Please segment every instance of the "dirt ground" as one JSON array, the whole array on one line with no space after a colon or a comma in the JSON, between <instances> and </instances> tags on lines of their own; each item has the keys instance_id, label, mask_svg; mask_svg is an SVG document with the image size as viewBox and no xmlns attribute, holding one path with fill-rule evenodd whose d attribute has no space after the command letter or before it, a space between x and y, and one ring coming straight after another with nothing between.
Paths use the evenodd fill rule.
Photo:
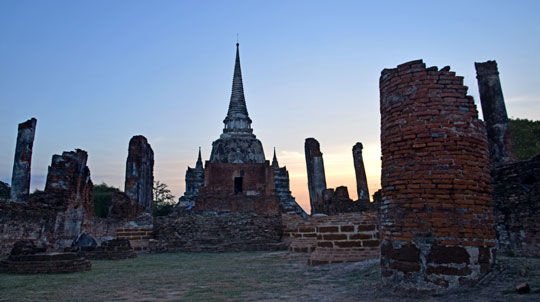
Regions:
<instances>
[{"instance_id":1,"label":"dirt ground","mask_svg":"<svg viewBox=\"0 0 540 302\"><path fill-rule=\"evenodd\" d=\"M394 293L381 284L378 261L372 260L361 262L325 265L312 267L307 265L307 255L282 252L241 252L237 253L181 253L140 255L134 259L115 261L92 261L93 267L90 272L50 275L20 275L0 274L0 301L343 301L393 301L540 301L540 258L500 257L496 268L475 287L451 292L443 295L413 296ZM524 281L529 282L532 290L531 294L519 295L514 291L514 285Z\"/></svg>"}]
</instances>

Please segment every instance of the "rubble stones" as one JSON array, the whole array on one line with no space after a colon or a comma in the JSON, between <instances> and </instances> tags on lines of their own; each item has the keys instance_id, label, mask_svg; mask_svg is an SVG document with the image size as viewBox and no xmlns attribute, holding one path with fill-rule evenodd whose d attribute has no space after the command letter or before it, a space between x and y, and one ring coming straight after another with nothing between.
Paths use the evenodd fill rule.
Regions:
<instances>
[{"instance_id":1,"label":"rubble stones","mask_svg":"<svg viewBox=\"0 0 540 302\"><path fill-rule=\"evenodd\" d=\"M82 232L72 244L71 246L74 248L91 247L97 247L97 241L91 236L87 234L83 233Z\"/></svg>"},{"instance_id":2,"label":"rubble stones","mask_svg":"<svg viewBox=\"0 0 540 302\"><path fill-rule=\"evenodd\" d=\"M10 200L15 201L26 202L29 196L31 164L32 152L37 120L33 118L18 125L18 131L15 154L13 168L10 197Z\"/></svg>"},{"instance_id":3,"label":"rubble stones","mask_svg":"<svg viewBox=\"0 0 540 302\"><path fill-rule=\"evenodd\" d=\"M525 294L530 293L530 287L528 283L527 282L523 282L523 283L518 284L515 289L518 294Z\"/></svg>"},{"instance_id":4,"label":"rubble stones","mask_svg":"<svg viewBox=\"0 0 540 302\"><path fill-rule=\"evenodd\" d=\"M124 192L130 197L130 199L144 208L146 212L150 213L152 211L153 191L153 185L154 179L153 175L154 155L152 148L144 136L133 136L129 143L128 155L126 163L125 186Z\"/></svg>"},{"instance_id":5,"label":"rubble stones","mask_svg":"<svg viewBox=\"0 0 540 302\"><path fill-rule=\"evenodd\" d=\"M37 247L34 242L35 241L29 240L20 240L16 242L15 243L10 253L10 255L16 256L23 255L31 255L39 253L45 253L47 248L43 247Z\"/></svg>"},{"instance_id":6,"label":"rubble stones","mask_svg":"<svg viewBox=\"0 0 540 302\"><path fill-rule=\"evenodd\" d=\"M93 260L118 260L132 258L136 258L136 253L132 248L129 240L125 239L120 239L112 239L104 242L99 246L84 246L80 247L75 250L77 253L85 258Z\"/></svg>"},{"instance_id":7,"label":"rubble stones","mask_svg":"<svg viewBox=\"0 0 540 302\"><path fill-rule=\"evenodd\" d=\"M340 186L335 189L327 189L323 190L323 194L322 201L319 206L319 212L328 215L336 215L342 213L359 212L364 211L370 208L370 204L369 200L362 200L354 201L349 198L348 190L346 186Z\"/></svg>"}]
</instances>

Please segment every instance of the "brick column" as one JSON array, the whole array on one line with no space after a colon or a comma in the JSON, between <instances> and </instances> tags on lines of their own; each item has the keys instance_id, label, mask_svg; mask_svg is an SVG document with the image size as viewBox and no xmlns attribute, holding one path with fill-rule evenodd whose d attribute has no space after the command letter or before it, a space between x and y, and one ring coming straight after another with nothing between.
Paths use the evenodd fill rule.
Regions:
<instances>
[{"instance_id":1,"label":"brick column","mask_svg":"<svg viewBox=\"0 0 540 302\"><path fill-rule=\"evenodd\" d=\"M26 202L29 195L31 172L31 162L33 145L35 134L37 120L33 118L18 125L18 131L15 154L13 167L11 187L10 198L11 200L16 201Z\"/></svg>"},{"instance_id":2,"label":"brick column","mask_svg":"<svg viewBox=\"0 0 540 302\"><path fill-rule=\"evenodd\" d=\"M435 67L426 68L422 60L401 64L396 68L383 70L380 79L381 142L382 154L382 193L381 224L382 237L381 252L381 265L383 281L391 286L409 291L428 292L439 292L464 285L472 284L488 272L494 260L495 250L495 240L488 146L484 125L479 119L473 98L467 95L467 87L463 85L463 77L459 77L447 67L439 70Z\"/></svg>"}]
</instances>

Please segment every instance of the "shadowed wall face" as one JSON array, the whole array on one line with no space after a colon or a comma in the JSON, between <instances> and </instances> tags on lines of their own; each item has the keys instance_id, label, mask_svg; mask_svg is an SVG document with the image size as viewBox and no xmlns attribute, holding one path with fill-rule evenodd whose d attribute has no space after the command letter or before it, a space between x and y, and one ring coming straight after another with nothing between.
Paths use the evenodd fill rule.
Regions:
<instances>
[{"instance_id":1,"label":"shadowed wall face","mask_svg":"<svg viewBox=\"0 0 540 302\"><path fill-rule=\"evenodd\" d=\"M29 195L32 151L35 134L37 120L33 118L23 123L20 123L18 127L18 133L13 167L11 187L10 199L14 201L19 201L26 202Z\"/></svg>"},{"instance_id":2,"label":"shadowed wall face","mask_svg":"<svg viewBox=\"0 0 540 302\"><path fill-rule=\"evenodd\" d=\"M508 118L503 95L496 61L489 61L482 63L475 63L479 90L483 115L485 121L488 138L491 161L496 165L508 163L514 160L511 145L511 137L509 127Z\"/></svg>"},{"instance_id":3,"label":"shadowed wall face","mask_svg":"<svg viewBox=\"0 0 540 302\"><path fill-rule=\"evenodd\" d=\"M323 201L322 194L326 187L326 183L323 158L319 143L315 138L307 138L305 141L305 152L308 181L308 185L311 209L311 214L322 213L321 208Z\"/></svg>"},{"instance_id":4,"label":"shadowed wall face","mask_svg":"<svg viewBox=\"0 0 540 302\"><path fill-rule=\"evenodd\" d=\"M495 249L495 235L488 146L484 125L479 119L473 98L467 95L467 87L463 86L463 77L459 77L447 67L440 70L435 67L426 68L422 60L401 64L396 68L383 70L380 79L381 143L382 153L381 260L381 270L384 283L409 291L438 292L464 285L472 284L488 272L494 261Z\"/></svg>"}]
</instances>

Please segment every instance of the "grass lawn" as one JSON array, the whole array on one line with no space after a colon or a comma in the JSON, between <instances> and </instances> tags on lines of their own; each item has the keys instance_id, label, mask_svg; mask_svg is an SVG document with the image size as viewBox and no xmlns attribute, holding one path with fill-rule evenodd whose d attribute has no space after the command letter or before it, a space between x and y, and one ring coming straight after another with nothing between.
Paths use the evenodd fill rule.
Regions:
<instances>
[{"instance_id":1,"label":"grass lawn","mask_svg":"<svg viewBox=\"0 0 540 302\"><path fill-rule=\"evenodd\" d=\"M92 261L92 271L70 274L40 275L20 275L0 274L0 301L258 301L262 300L271 301L309 301L325 296L325 291L341 291L327 297L347 296L347 288L354 288L353 284L361 280L366 275L375 281L378 277L372 261L364 275L357 276L353 269L344 275L329 274L330 266L310 267L306 265L307 256L300 254L293 255L285 252L241 252L239 253L185 253L143 254L134 259L115 261Z\"/></svg>"},{"instance_id":2,"label":"grass lawn","mask_svg":"<svg viewBox=\"0 0 540 302\"><path fill-rule=\"evenodd\" d=\"M306 264L308 256L304 254L290 254L286 252L240 252L236 253L183 253L145 254L133 259L114 261L92 261L92 270L88 272L48 275L22 275L0 274L0 301L188 301L371 301L471 301L540 301L540 259L522 258L504 258L489 280L474 288L452 292L441 296L420 296L412 297L390 292L380 281L380 272L377 259L362 262L325 265L312 267ZM516 295L512 287L523 280L528 281L534 292L528 295ZM521 276L524 267L527 275Z\"/></svg>"}]
</instances>

